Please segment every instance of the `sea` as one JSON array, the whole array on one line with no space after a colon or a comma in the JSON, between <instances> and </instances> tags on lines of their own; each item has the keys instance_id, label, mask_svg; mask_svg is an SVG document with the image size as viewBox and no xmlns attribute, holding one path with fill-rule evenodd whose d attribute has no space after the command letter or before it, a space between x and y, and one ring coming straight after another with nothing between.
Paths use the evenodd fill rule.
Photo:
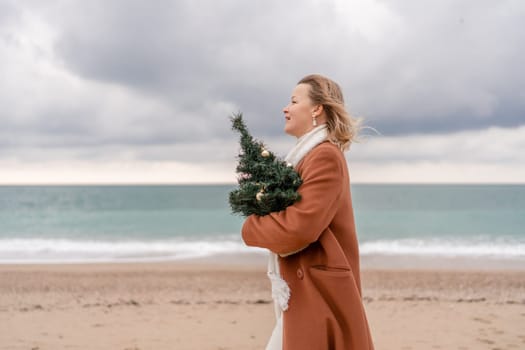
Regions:
<instances>
[{"instance_id":1,"label":"sea","mask_svg":"<svg viewBox=\"0 0 525 350\"><path fill-rule=\"evenodd\" d=\"M232 185L125 185L43 186L0 186L0 264L132 262L187 260L224 255L251 254L265 256L265 249L248 247L243 244L240 234L243 218L232 214L228 202L228 193L236 187ZM449 185L353 184L351 190L361 255L363 260L373 261L375 257L387 258L380 261L417 261L422 258L438 261L474 261L481 264L496 261L525 269L525 185Z\"/></svg>"}]
</instances>

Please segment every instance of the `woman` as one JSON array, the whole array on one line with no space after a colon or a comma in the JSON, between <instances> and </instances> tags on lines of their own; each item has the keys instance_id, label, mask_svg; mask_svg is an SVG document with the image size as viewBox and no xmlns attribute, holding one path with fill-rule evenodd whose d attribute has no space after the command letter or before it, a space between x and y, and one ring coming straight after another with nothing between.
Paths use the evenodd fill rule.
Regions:
<instances>
[{"instance_id":1,"label":"woman","mask_svg":"<svg viewBox=\"0 0 525 350\"><path fill-rule=\"evenodd\" d=\"M243 241L248 245L266 248L274 253L269 262L269 276L272 281L272 295L275 300L277 323L267 348L291 350L308 349L367 350L374 349L361 297L359 257L347 166L343 152L348 149L357 132L357 121L351 118L345 109L341 90L337 83L321 75L309 75L302 79L293 90L290 103L283 110L285 118L285 132L299 139L297 144L285 159L294 166L301 176L303 183L299 189L302 199L284 210L264 216L250 215L244 223L242 230Z\"/></svg>"}]
</instances>

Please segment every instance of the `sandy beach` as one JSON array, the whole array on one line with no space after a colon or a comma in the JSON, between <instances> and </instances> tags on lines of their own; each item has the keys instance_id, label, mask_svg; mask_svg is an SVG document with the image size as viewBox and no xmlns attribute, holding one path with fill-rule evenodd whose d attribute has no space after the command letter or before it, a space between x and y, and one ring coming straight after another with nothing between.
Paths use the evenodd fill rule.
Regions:
<instances>
[{"instance_id":1,"label":"sandy beach","mask_svg":"<svg viewBox=\"0 0 525 350\"><path fill-rule=\"evenodd\" d=\"M18 350L81 349L146 350L191 349L263 349L274 322L269 286L263 266L258 261L234 265L231 261L220 263L214 261L125 264L31 265L0 265L0 349ZM364 269L362 274L365 304L377 349L401 350L450 349L525 349L525 271L400 269L394 270Z\"/></svg>"}]
</instances>

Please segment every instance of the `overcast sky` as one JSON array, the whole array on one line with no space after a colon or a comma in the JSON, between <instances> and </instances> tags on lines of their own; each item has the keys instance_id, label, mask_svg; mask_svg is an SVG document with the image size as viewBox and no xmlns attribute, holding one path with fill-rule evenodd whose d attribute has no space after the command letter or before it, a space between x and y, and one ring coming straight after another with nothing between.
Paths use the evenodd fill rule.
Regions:
<instances>
[{"instance_id":1,"label":"overcast sky","mask_svg":"<svg viewBox=\"0 0 525 350\"><path fill-rule=\"evenodd\" d=\"M453 0L425 1L407 0L199 1L133 1L129 0L53 1L0 0L0 183L214 183L235 182L235 156L238 150L237 137L231 132L228 116L242 110L251 132L283 156L295 141L283 133L283 109L296 82L306 74L321 72L341 84L350 113L364 118L365 124L378 130L347 152L353 182L525 182L525 29L525 1Z\"/></svg>"}]
</instances>

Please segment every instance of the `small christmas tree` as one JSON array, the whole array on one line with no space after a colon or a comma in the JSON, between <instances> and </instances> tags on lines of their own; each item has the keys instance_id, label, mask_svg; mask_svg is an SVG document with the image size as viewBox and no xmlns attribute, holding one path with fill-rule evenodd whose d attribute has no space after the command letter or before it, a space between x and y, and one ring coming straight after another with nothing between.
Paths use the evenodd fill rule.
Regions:
<instances>
[{"instance_id":1,"label":"small christmas tree","mask_svg":"<svg viewBox=\"0 0 525 350\"><path fill-rule=\"evenodd\" d=\"M261 216L280 211L300 200L300 195L297 191L302 182L300 177L293 167L277 157L265 147L263 143L254 139L250 134L242 118L242 113L237 113L231 118L233 130L240 133L240 139L241 151L238 157L239 161L237 168L239 188L229 193L229 202L233 213L239 213L245 216L256 214Z\"/></svg>"}]
</instances>

